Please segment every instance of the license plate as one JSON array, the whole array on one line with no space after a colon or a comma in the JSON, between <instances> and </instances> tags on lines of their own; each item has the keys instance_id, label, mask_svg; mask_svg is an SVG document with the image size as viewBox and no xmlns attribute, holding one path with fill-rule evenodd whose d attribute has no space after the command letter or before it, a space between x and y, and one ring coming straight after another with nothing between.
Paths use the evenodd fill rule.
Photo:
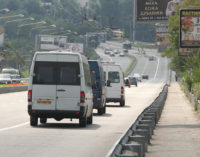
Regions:
<instances>
[{"instance_id":1,"label":"license plate","mask_svg":"<svg viewBox=\"0 0 200 157\"><path fill-rule=\"evenodd\" d=\"M49 100L39 100L38 99L37 104L51 104L51 101Z\"/></svg>"}]
</instances>

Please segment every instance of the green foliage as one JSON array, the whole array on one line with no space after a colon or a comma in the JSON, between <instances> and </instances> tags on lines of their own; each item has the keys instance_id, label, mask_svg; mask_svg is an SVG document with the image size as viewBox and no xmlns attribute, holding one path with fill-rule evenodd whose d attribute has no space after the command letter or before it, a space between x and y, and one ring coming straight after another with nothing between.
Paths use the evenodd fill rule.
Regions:
<instances>
[{"instance_id":1,"label":"green foliage","mask_svg":"<svg viewBox=\"0 0 200 157\"><path fill-rule=\"evenodd\" d=\"M84 50L86 57L90 60L97 60L99 57L93 48L89 47L85 47Z\"/></svg>"}]
</instances>

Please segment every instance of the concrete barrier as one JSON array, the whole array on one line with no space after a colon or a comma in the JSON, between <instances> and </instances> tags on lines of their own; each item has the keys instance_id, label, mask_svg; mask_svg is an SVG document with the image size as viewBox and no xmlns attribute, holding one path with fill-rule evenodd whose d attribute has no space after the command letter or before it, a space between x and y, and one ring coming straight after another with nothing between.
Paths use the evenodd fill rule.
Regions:
<instances>
[{"instance_id":1,"label":"concrete barrier","mask_svg":"<svg viewBox=\"0 0 200 157\"><path fill-rule=\"evenodd\" d=\"M6 93L17 92L23 91L27 91L28 87L29 86L14 86L10 87L1 87L0 90L0 94Z\"/></svg>"}]
</instances>

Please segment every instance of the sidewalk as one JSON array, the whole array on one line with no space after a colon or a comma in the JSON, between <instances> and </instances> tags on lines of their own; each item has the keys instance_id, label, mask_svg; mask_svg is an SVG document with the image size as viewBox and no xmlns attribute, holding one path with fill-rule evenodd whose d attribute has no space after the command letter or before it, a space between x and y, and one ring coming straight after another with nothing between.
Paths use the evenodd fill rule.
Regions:
<instances>
[{"instance_id":1,"label":"sidewalk","mask_svg":"<svg viewBox=\"0 0 200 157\"><path fill-rule=\"evenodd\" d=\"M181 90L179 84L175 82L172 82L168 90L168 95L165 106L163 110L161 118L154 131L154 135L152 136L151 143L148 148L148 152L146 153L146 157L200 157L200 116L194 111L193 107L187 99L184 94Z\"/></svg>"}]
</instances>

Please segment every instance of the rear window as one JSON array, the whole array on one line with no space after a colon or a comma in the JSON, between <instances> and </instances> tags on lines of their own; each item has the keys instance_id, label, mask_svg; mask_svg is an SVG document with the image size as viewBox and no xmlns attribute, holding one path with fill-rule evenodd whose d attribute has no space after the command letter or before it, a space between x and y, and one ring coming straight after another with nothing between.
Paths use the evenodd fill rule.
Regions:
<instances>
[{"instance_id":1,"label":"rear window","mask_svg":"<svg viewBox=\"0 0 200 157\"><path fill-rule=\"evenodd\" d=\"M119 83L120 81L119 72L112 71L114 72L108 72L108 81L109 79L111 83Z\"/></svg>"},{"instance_id":2,"label":"rear window","mask_svg":"<svg viewBox=\"0 0 200 157\"><path fill-rule=\"evenodd\" d=\"M35 62L34 74L33 79L33 84L42 84L47 85L45 84L52 85L80 85L80 78L79 76L80 72L79 63L63 62Z\"/></svg>"}]
</instances>

